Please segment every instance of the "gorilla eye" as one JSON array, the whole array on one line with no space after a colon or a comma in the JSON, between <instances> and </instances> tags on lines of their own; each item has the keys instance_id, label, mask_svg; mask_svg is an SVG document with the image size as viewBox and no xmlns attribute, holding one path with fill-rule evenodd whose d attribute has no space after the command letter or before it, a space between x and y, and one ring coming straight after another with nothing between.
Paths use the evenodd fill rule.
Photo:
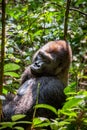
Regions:
<instances>
[{"instance_id":1,"label":"gorilla eye","mask_svg":"<svg viewBox=\"0 0 87 130\"><path fill-rule=\"evenodd\" d=\"M38 56L33 60L36 61L41 60L41 58L42 57Z\"/></svg>"}]
</instances>

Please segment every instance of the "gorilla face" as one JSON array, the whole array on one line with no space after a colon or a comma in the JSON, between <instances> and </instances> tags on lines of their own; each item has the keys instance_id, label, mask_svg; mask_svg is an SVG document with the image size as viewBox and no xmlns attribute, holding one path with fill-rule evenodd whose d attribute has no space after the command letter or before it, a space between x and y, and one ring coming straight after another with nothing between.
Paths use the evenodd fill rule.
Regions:
<instances>
[{"instance_id":1,"label":"gorilla face","mask_svg":"<svg viewBox=\"0 0 87 130\"><path fill-rule=\"evenodd\" d=\"M49 53L43 51L39 51L39 52L34 59L32 64L30 65L31 73L35 75L55 75L54 72L56 69L59 63L58 64L57 58L55 53L55 57L54 54L49 54L51 53L47 54Z\"/></svg>"}]
</instances>

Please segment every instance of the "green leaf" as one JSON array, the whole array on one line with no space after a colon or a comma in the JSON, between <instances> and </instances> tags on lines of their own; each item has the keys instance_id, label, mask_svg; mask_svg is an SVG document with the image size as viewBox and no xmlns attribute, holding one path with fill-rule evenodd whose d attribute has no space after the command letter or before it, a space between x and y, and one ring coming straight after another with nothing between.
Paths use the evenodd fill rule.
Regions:
<instances>
[{"instance_id":1,"label":"green leaf","mask_svg":"<svg viewBox=\"0 0 87 130\"><path fill-rule=\"evenodd\" d=\"M20 66L16 64L12 63L9 63L5 65L4 68L4 72L12 71L20 69Z\"/></svg>"},{"instance_id":2,"label":"green leaf","mask_svg":"<svg viewBox=\"0 0 87 130\"><path fill-rule=\"evenodd\" d=\"M39 104L34 107L36 108L43 108L51 110L51 111L57 115L58 114L57 110L53 107L49 105L45 104Z\"/></svg>"},{"instance_id":3,"label":"green leaf","mask_svg":"<svg viewBox=\"0 0 87 130\"><path fill-rule=\"evenodd\" d=\"M33 126L36 127L42 127L50 125L50 121L46 118L40 117L42 118L34 118L33 121Z\"/></svg>"},{"instance_id":4,"label":"green leaf","mask_svg":"<svg viewBox=\"0 0 87 130\"><path fill-rule=\"evenodd\" d=\"M60 121L62 122L58 122L59 127L60 126L63 126L71 123L67 121Z\"/></svg>"},{"instance_id":5,"label":"green leaf","mask_svg":"<svg viewBox=\"0 0 87 130\"><path fill-rule=\"evenodd\" d=\"M20 130L24 130L24 128L22 127L17 127L19 126L13 128L16 128L14 129Z\"/></svg>"},{"instance_id":6,"label":"green leaf","mask_svg":"<svg viewBox=\"0 0 87 130\"><path fill-rule=\"evenodd\" d=\"M3 74L9 76L19 78L19 75L17 73L13 72L6 72Z\"/></svg>"},{"instance_id":7,"label":"green leaf","mask_svg":"<svg viewBox=\"0 0 87 130\"><path fill-rule=\"evenodd\" d=\"M14 122L1 122L0 125L4 126L4 128L8 128L6 127L12 128L14 124L15 125L17 123Z\"/></svg>"},{"instance_id":8,"label":"green leaf","mask_svg":"<svg viewBox=\"0 0 87 130\"><path fill-rule=\"evenodd\" d=\"M50 122L43 122L40 124L38 124L34 127L46 127L50 125Z\"/></svg>"},{"instance_id":9,"label":"green leaf","mask_svg":"<svg viewBox=\"0 0 87 130\"><path fill-rule=\"evenodd\" d=\"M65 106L64 104L63 109L69 109L75 106L79 106L77 105L84 99L80 98L72 98L72 99L65 103Z\"/></svg>"},{"instance_id":10,"label":"green leaf","mask_svg":"<svg viewBox=\"0 0 87 130\"><path fill-rule=\"evenodd\" d=\"M16 124L32 124L32 122L28 121L17 121Z\"/></svg>"},{"instance_id":11,"label":"green leaf","mask_svg":"<svg viewBox=\"0 0 87 130\"><path fill-rule=\"evenodd\" d=\"M34 118L33 120L33 124L34 126L43 122L40 118Z\"/></svg>"},{"instance_id":12,"label":"green leaf","mask_svg":"<svg viewBox=\"0 0 87 130\"><path fill-rule=\"evenodd\" d=\"M20 115L16 115L12 116L12 121L16 121L21 119L25 117L27 115L18 114Z\"/></svg>"},{"instance_id":13,"label":"green leaf","mask_svg":"<svg viewBox=\"0 0 87 130\"><path fill-rule=\"evenodd\" d=\"M76 84L76 82L74 82L72 83L64 89L64 91L67 95L70 91L70 93L75 92Z\"/></svg>"},{"instance_id":14,"label":"green leaf","mask_svg":"<svg viewBox=\"0 0 87 130\"><path fill-rule=\"evenodd\" d=\"M83 121L85 124L86 126L87 124L87 119L83 119Z\"/></svg>"},{"instance_id":15,"label":"green leaf","mask_svg":"<svg viewBox=\"0 0 87 130\"><path fill-rule=\"evenodd\" d=\"M7 94L8 91L3 87L2 93L5 94Z\"/></svg>"},{"instance_id":16,"label":"green leaf","mask_svg":"<svg viewBox=\"0 0 87 130\"><path fill-rule=\"evenodd\" d=\"M59 113L61 113L68 116L73 117L77 117L77 114L76 113L71 110L73 109L62 109L62 111L61 109Z\"/></svg>"}]
</instances>

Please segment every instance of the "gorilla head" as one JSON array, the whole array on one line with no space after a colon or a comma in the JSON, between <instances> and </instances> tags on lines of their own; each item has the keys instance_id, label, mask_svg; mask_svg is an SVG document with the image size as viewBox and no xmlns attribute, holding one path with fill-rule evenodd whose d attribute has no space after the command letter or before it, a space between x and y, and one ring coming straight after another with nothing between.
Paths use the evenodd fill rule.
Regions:
<instances>
[{"instance_id":1,"label":"gorilla head","mask_svg":"<svg viewBox=\"0 0 87 130\"><path fill-rule=\"evenodd\" d=\"M22 76L22 83L23 83L28 79L31 77L35 77L48 76L54 76L61 80L66 86L67 84L68 79L68 75L69 67L71 62L72 54L70 46L64 41L62 40L58 40L60 41L53 41L49 42L46 44L36 52L33 58L32 63L25 71Z\"/></svg>"}]
</instances>

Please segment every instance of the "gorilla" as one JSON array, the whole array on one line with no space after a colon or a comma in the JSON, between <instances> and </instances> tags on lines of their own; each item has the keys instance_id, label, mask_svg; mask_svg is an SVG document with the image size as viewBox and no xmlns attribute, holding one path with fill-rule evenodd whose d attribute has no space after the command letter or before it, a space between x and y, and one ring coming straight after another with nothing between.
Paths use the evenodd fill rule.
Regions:
<instances>
[{"instance_id":1,"label":"gorilla","mask_svg":"<svg viewBox=\"0 0 87 130\"><path fill-rule=\"evenodd\" d=\"M58 109L62 108L64 101L65 103L66 97L64 93L64 88L67 86L68 82L68 77L69 69L72 58L72 53L70 45L65 41L63 40L59 40L57 41L53 41L49 42L37 51L33 57L32 64L27 67L23 73L21 79L21 86L18 90L17 94L12 96L12 98L11 98L9 93L6 97L6 99L3 103L3 120L6 121L11 121L11 117L14 115L19 114L25 114L26 116L24 120L32 120L34 111L34 106L36 105L37 99L38 97L38 104L47 104L52 106ZM35 116L38 117L45 117L49 119L53 119L57 116L54 113L49 110L47 110L43 108L38 108L36 111ZM37 90L39 91L37 94Z\"/></svg>"}]
</instances>

